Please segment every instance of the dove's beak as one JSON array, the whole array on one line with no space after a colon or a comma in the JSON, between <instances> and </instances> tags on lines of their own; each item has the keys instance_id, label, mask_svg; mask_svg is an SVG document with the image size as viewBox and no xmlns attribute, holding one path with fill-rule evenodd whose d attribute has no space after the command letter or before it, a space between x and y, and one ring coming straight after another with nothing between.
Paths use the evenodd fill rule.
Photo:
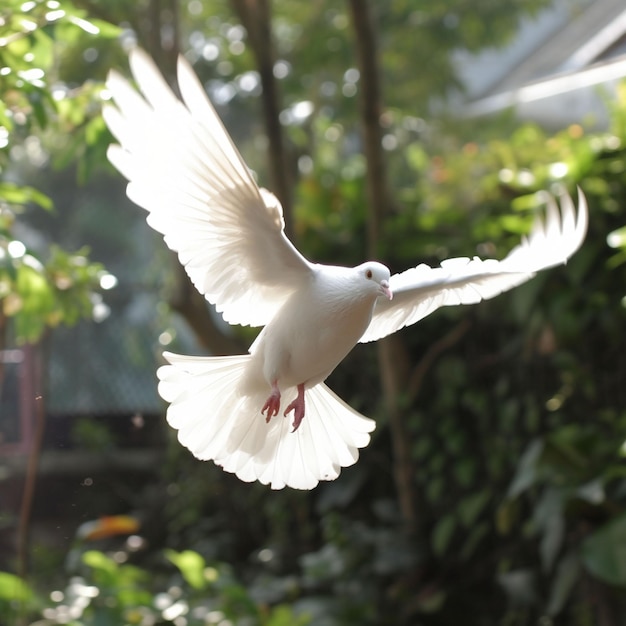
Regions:
<instances>
[{"instance_id":1,"label":"dove's beak","mask_svg":"<svg viewBox=\"0 0 626 626\"><path fill-rule=\"evenodd\" d=\"M388 281L384 280L380 282L381 294L383 295L390 300L394 299L393 298L393 294L390 288Z\"/></svg>"}]
</instances>

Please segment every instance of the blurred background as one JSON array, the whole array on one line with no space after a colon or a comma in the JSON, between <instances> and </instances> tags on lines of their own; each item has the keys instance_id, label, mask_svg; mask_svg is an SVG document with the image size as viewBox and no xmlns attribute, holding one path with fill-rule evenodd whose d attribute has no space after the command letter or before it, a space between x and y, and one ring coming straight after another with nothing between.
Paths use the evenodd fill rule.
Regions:
<instances>
[{"instance_id":1,"label":"blurred background","mask_svg":"<svg viewBox=\"0 0 626 626\"><path fill-rule=\"evenodd\" d=\"M0 24L0 625L231 625L617 626L626 623L626 169L626 11L622 0L374 1L215 0L2 0ZM189 58L249 166L283 203L288 235L310 260L353 265L375 257L397 271L454 256L502 257L528 232L540 201L537 191L583 188L591 209L586 244L566 266L548 271L512 292L476 306L444 309L378 344L359 345L329 379L330 386L355 408L377 420L377 429L357 464L309 493L242 483L213 464L194 460L168 428L154 377L164 348L195 355L244 352L257 331L227 326L191 286L176 259L125 196L125 182L105 160L110 137L100 116L110 67L128 75L127 51L137 45L146 48L172 83L178 53Z\"/></svg>"}]
</instances>

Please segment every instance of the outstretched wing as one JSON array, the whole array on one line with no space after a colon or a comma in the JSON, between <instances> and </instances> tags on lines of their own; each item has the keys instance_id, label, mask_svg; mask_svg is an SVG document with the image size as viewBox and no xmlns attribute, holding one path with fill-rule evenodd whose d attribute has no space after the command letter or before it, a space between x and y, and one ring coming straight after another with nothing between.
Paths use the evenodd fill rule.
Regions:
<instances>
[{"instance_id":1,"label":"outstretched wing","mask_svg":"<svg viewBox=\"0 0 626 626\"><path fill-rule=\"evenodd\" d=\"M105 106L104 115L107 124L120 144L109 146L108 159L129 181L127 192L129 198L149 212L148 223L164 236L166 244L176 252L196 288L212 303L229 323L256 326L265 325L311 270L311 266L285 236L282 209L274 195L258 187L220 120L187 61L180 56L178 66L178 80L182 101L176 97L146 53L136 48L130 55L131 70L143 95L139 94L123 77L114 71L108 75L107 85L116 104Z\"/></svg>"},{"instance_id":2,"label":"outstretched wing","mask_svg":"<svg viewBox=\"0 0 626 626\"><path fill-rule=\"evenodd\" d=\"M563 193L560 198L560 211L553 196L545 194L547 208L545 221L537 217L530 235L511 251L502 261L473 258L453 258L442 262L440 267L432 268L423 264L391 277L389 285L394 295L392 302L381 298L377 300L370 325L360 341L365 342L376 340L417 322L441 306L472 304L494 297L532 278L537 272L566 262L582 244L587 230L588 212L585 197L579 188L577 216L571 197Z\"/></svg>"}]
</instances>

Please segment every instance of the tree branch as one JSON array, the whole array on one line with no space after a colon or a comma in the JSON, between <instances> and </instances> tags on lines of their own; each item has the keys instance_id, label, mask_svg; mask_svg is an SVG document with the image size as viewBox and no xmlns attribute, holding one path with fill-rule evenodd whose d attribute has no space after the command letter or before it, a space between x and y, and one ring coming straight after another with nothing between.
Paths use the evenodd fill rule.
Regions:
<instances>
[{"instance_id":1,"label":"tree branch","mask_svg":"<svg viewBox=\"0 0 626 626\"><path fill-rule=\"evenodd\" d=\"M413 370L407 383L408 397L409 403L414 403L421 389L424 377L430 369L435 361L442 353L455 345L472 326L468 318L465 318L443 337L431 345L417 365Z\"/></svg>"}]
</instances>

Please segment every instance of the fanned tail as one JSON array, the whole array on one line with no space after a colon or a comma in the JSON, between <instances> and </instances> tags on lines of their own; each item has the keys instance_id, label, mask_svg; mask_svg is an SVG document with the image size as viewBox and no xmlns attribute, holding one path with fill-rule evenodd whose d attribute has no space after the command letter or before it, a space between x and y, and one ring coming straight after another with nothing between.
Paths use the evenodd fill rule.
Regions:
<instances>
[{"instance_id":1,"label":"fanned tail","mask_svg":"<svg viewBox=\"0 0 626 626\"><path fill-rule=\"evenodd\" d=\"M199 459L212 460L226 471L234 473L244 482L258 481L279 490L287 486L298 489L312 489L322 480L335 480L342 469L358 461L359 449L368 445L375 423L351 408L323 384L307 389L305 395L305 417L296 433L291 432L291 417L282 417L282 411L267 424L261 411L270 388L261 386L242 389L241 381L245 379L251 355L219 357L195 357L164 353L170 364L158 369L159 393L170 405L167 412L167 422L177 430L179 441ZM283 390L283 409L296 393L294 388Z\"/></svg>"}]
</instances>

